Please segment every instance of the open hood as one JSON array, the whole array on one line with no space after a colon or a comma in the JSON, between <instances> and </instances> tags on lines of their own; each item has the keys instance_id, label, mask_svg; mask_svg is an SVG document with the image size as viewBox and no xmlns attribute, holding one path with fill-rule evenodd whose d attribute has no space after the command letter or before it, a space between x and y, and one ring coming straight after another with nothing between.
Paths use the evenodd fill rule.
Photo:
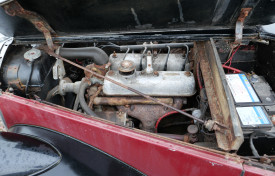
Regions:
<instances>
[{"instance_id":1,"label":"open hood","mask_svg":"<svg viewBox=\"0 0 275 176\"><path fill-rule=\"evenodd\" d=\"M207 1L203 0L135 0L128 1L122 0L72 0L68 1L60 0L17 0L24 9L35 12L44 18L52 28L59 36L62 35L101 32L123 32L136 31L143 32L152 30L161 30L165 31L175 29L185 30L192 29L233 28L240 14L241 8L252 8L249 14L246 18L245 23L245 27L274 23L275 21L275 1L269 0L246 0L242 1L230 0L226 1L218 0ZM0 33L9 36L22 36L40 34L31 23L25 19L15 16L10 16L6 14L3 8L0 8Z\"/></svg>"}]
</instances>

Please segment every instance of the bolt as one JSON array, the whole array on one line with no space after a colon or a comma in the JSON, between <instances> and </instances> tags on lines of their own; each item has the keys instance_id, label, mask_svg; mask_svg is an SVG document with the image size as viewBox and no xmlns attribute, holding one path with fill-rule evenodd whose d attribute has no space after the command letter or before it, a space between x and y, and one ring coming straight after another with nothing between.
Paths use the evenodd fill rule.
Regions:
<instances>
[{"instance_id":1,"label":"bolt","mask_svg":"<svg viewBox=\"0 0 275 176\"><path fill-rule=\"evenodd\" d=\"M153 56L156 57L158 53L159 52L155 49L154 51L153 49Z\"/></svg>"},{"instance_id":2,"label":"bolt","mask_svg":"<svg viewBox=\"0 0 275 176\"><path fill-rule=\"evenodd\" d=\"M135 108L135 106L130 106L130 110L133 111Z\"/></svg>"},{"instance_id":3,"label":"bolt","mask_svg":"<svg viewBox=\"0 0 275 176\"><path fill-rule=\"evenodd\" d=\"M269 101L270 103L271 99L270 97L266 97L266 101Z\"/></svg>"},{"instance_id":4,"label":"bolt","mask_svg":"<svg viewBox=\"0 0 275 176\"><path fill-rule=\"evenodd\" d=\"M158 71L154 71L153 73L155 76L159 76L159 75Z\"/></svg>"},{"instance_id":5,"label":"bolt","mask_svg":"<svg viewBox=\"0 0 275 176\"><path fill-rule=\"evenodd\" d=\"M108 73L109 76L113 76L114 75L114 71L112 70L111 69Z\"/></svg>"},{"instance_id":6,"label":"bolt","mask_svg":"<svg viewBox=\"0 0 275 176\"><path fill-rule=\"evenodd\" d=\"M184 74L188 77L192 76L191 75L191 72L190 71L186 71Z\"/></svg>"},{"instance_id":7,"label":"bolt","mask_svg":"<svg viewBox=\"0 0 275 176\"><path fill-rule=\"evenodd\" d=\"M11 87L9 87L8 91L11 93L15 90Z\"/></svg>"},{"instance_id":8,"label":"bolt","mask_svg":"<svg viewBox=\"0 0 275 176\"><path fill-rule=\"evenodd\" d=\"M112 57L114 58L117 58L116 52L114 50L113 55Z\"/></svg>"}]
</instances>

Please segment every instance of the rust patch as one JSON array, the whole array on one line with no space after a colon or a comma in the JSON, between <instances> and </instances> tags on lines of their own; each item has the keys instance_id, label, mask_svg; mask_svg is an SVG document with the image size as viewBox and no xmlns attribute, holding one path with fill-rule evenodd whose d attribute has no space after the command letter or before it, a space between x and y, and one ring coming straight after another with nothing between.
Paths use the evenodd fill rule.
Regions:
<instances>
[{"instance_id":1,"label":"rust patch","mask_svg":"<svg viewBox=\"0 0 275 176\"><path fill-rule=\"evenodd\" d=\"M95 63L86 66L87 69L97 73L103 76L106 75L107 71L108 73L109 68L111 65L111 64L109 61L108 63L103 65L99 65L93 64ZM84 70L84 73L86 78L90 78L94 76L100 79L101 79L103 78L99 77L92 73L88 71Z\"/></svg>"},{"instance_id":2,"label":"rust patch","mask_svg":"<svg viewBox=\"0 0 275 176\"><path fill-rule=\"evenodd\" d=\"M52 39L51 34L56 34L55 32L46 21L45 19L36 13L31 11L26 10L15 0L3 6L3 7L6 13L11 16L17 16L25 19L31 22L39 31L43 33L46 40L46 42L48 46L51 50L54 50L54 45Z\"/></svg>"},{"instance_id":3,"label":"rust patch","mask_svg":"<svg viewBox=\"0 0 275 176\"><path fill-rule=\"evenodd\" d=\"M150 100L146 99L142 97L95 97L94 100L93 104L98 105L103 105L120 106L136 104L157 104L157 103ZM172 105L173 103L173 99L171 98L156 98L160 101L164 103Z\"/></svg>"},{"instance_id":4,"label":"rust patch","mask_svg":"<svg viewBox=\"0 0 275 176\"><path fill-rule=\"evenodd\" d=\"M240 14L239 18L238 16L238 21L243 22L244 22L245 18L247 17L249 13L252 9L253 8L242 8Z\"/></svg>"},{"instance_id":5,"label":"rust patch","mask_svg":"<svg viewBox=\"0 0 275 176\"><path fill-rule=\"evenodd\" d=\"M100 93L103 88L103 86L99 86L97 89L97 91L91 96L90 97L89 103L88 105L92 110L93 108L94 100Z\"/></svg>"},{"instance_id":6,"label":"rust patch","mask_svg":"<svg viewBox=\"0 0 275 176\"><path fill-rule=\"evenodd\" d=\"M118 109L121 111L125 112L130 116L131 116L140 120L142 125L141 124L141 129L146 131L153 132L154 132L154 127L158 119L162 116L168 112L172 111L172 110L167 108L160 105L131 105L130 107L122 106L118 106ZM179 98L175 98L174 100L173 107L178 108L178 109L181 108L183 104L183 100Z\"/></svg>"},{"instance_id":7,"label":"rust patch","mask_svg":"<svg viewBox=\"0 0 275 176\"><path fill-rule=\"evenodd\" d=\"M10 81L9 80L8 84L13 87L15 86L16 87L20 90L23 91L25 90L25 86L23 85L19 79L14 80Z\"/></svg>"},{"instance_id":8,"label":"rust patch","mask_svg":"<svg viewBox=\"0 0 275 176\"><path fill-rule=\"evenodd\" d=\"M197 55L197 61L199 61L202 74L207 95L212 118L215 121L220 124L226 124L228 129L216 130L216 136L219 148L220 148L226 151L232 150L231 146L234 146L235 137L233 129L227 102L224 92L221 87L217 84L218 78L218 72L216 63L214 63L215 57L210 42L199 42L194 45L194 49L196 49Z\"/></svg>"}]
</instances>

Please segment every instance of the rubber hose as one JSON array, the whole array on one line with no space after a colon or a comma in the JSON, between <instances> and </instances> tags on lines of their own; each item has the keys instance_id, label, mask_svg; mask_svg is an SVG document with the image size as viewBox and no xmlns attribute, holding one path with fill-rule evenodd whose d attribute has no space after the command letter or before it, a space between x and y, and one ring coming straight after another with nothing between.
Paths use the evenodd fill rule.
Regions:
<instances>
[{"instance_id":1,"label":"rubber hose","mask_svg":"<svg viewBox=\"0 0 275 176\"><path fill-rule=\"evenodd\" d=\"M86 89L90 86L89 85L87 82L82 82L80 86L79 94L78 98L79 96L79 102L82 108L87 114L95 117L100 117L92 111L87 104L85 100L85 93Z\"/></svg>"},{"instance_id":2,"label":"rubber hose","mask_svg":"<svg viewBox=\"0 0 275 176\"><path fill-rule=\"evenodd\" d=\"M48 101L50 101L50 99L59 93L58 89L59 91L59 86L57 86L55 87L49 91L45 100Z\"/></svg>"},{"instance_id":3,"label":"rubber hose","mask_svg":"<svg viewBox=\"0 0 275 176\"><path fill-rule=\"evenodd\" d=\"M81 48L60 48L60 52L59 54L63 57L67 58L68 59L88 59L92 60L92 62L98 65L102 65L108 63L109 59L108 55L101 49L97 47L83 47Z\"/></svg>"},{"instance_id":4,"label":"rubber hose","mask_svg":"<svg viewBox=\"0 0 275 176\"><path fill-rule=\"evenodd\" d=\"M270 136L275 137L275 134L265 131L261 130L257 130L253 132L250 136L250 142L249 140L250 144L250 147L254 156L256 157L260 157L260 154L259 156L258 152L255 147L253 141L253 139L256 135L258 133L264 134Z\"/></svg>"},{"instance_id":5,"label":"rubber hose","mask_svg":"<svg viewBox=\"0 0 275 176\"><path fill-rule=\"evenodd\" d=\"M249 139L250 145L250 146L252 153L255 157L260 157L257 150L254 145L253 143L253 139L257 133L253 132L250 136L250 141Z\"/></svg>"}]
</instances>

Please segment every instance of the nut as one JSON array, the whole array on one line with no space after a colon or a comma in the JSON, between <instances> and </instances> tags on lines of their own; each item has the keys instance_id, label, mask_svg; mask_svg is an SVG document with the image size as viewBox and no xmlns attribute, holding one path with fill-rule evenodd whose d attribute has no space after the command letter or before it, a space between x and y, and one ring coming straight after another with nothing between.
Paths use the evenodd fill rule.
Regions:
<instances>
[{"instance_id":1,"label":"nut","mask_svg":"<svg viewBox=\"0 0 275 176\"><path fill-rule=\"evenodd\" d=\"M159 76L159 75L158 71L154 71L153 73L155 76Z\"/></svg>"},{"instance_id":2,"label":"nut","mask_svg":"<svg viewBox=\"0 0 275 176\"><path fill-rule=\"evenodd\" d=\"M117 58L116 52L114 51L112 56L113 58Z\"/></svg>"},{"instance_id":3,"label":"nut","mask_svg":"<svg viewBox=\"0 0 275 176\"><path fill-rule=\"evenodd\" d=\"M190 71L186 71L184 74L188 77L192 76L191 75L191 72Z\"/></svg>"},{"instance_id":4,"label":"nut","mask_svg":"<svg viewBox=\"0 0 275 176\"><path fill-rule=\"evenodd\" d=\"M114 75L114 71L112 70L111 69L108 73L109 76L113 76Z\"/></svg>"}]
</instances>

